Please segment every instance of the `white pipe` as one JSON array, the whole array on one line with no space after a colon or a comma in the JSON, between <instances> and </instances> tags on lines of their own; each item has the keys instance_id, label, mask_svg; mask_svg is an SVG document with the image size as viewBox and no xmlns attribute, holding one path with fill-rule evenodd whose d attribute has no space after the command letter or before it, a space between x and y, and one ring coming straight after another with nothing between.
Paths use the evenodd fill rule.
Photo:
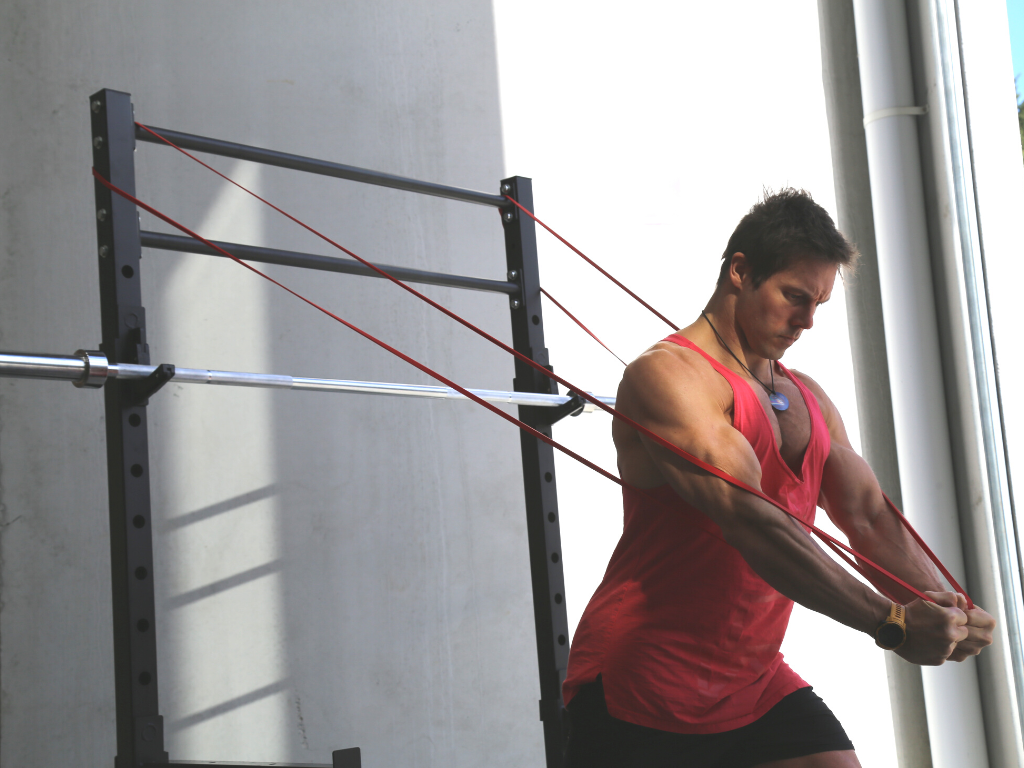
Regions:
<instances>
[{"instance_id":1,"label":"white pipe","mask_svg":"<svg viewBox=\"0 0 1024 768\"><path fill-rule=\"evenodd\" d=\"M905 3L901 0L854 0L864 115L873 115L884 110L900 110L865 124L887 351L904 511L955 576L964 571L935 303L916 116L902 110L925 105L915 104ZM933 764L937 768L986 768L988 761L978 679L973 661L922 670Z\"/></svg>"},{"instance_id":2,"label":"white pipe","mask_svg":"<svg viewBox=\"0 0 1024 768\"><path fill-rule=\"evenodd\" d=\"M855 279L844 281L863 451L885 492L902 508L899 474L879 282L862 101L853 6L853 0L818 0L823 73L835 185L837 222L841 230L858 246L862 256ZM887 654L886 663L897 764L902 768L932 768L921 668L906 662L892 654Z\"/></svg>"},{"instance_id":3,"label":"white pipe","mask_svg":"<svg viewBox=\"0 0 1024 768\"><path fill-rule=\"evenodd\" d=\"M924 123L930 140L934 203L946 215L935 217L933 250L940 259L944 302L939 311L948 317L949 337L945 342L946 370L952 375L947 394L958 453L957 480L972 595L999 620L994 644L977 663L990 760L993 765L1024 766L1024 744L1021 740L1021 718L1017 704L1024 679L1024 659L1021 654L1019 620L1022 614L1020 580L999 408L994 355L990 333L977 200L975 195L966 85L963 75L956 4L953 0L931 0L918 6L922 45L922 80L928 84L932 113Z\"/></svg>"}]
</instances>

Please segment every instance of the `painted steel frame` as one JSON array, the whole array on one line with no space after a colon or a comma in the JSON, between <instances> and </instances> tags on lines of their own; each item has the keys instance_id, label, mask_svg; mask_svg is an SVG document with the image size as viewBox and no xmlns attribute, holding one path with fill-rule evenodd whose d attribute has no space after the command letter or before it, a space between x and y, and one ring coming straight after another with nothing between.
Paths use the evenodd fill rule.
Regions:
<instances>
[{"instance_id":1,"label":"painted steel frame","mask_svg":"<svg viewBox=\"0 0 1024 768\"><path fill-rule=\"evenodd\" d=\"M113 612L117 745L116 768L136 768L150 765L183 766L191 763L170 760L163 744L163 722L159 711L147 415L148 398L170 377L157 368L151 381L110 381L105 388ZM504 199L507 193L532 211L532 181L520 176L502 180L499 196L465 190L163 129L154 129L184 148L409 191L495 207L500 213L506 244L507 281L499 281L406 270L395 275L409 281L496 292L509 296L514 349L550 368L544 341L535 223ZM569 652L553 448L522 431L521 444L540 681L540 717L543 722L547 768L561 766L564 740L561 689ZM141 231L135 207L96 181L95 192L103 352L111 363L150 364L140 284L140 260L142 246L209 254L200 242L189 245L180 238ZM130 94L104 88L90 97L93 161L98 173L123 190L135 194L134 152L137 140L159 141L135 125ZM340 259L232 245L242 257L307 268L365 274L365 268ZM557 394L556 384L517 359L513 390ZM519 419L550 436L552 424L573 410L519 406ZM356 768L359 764L358 748L334 752L334 768Z\"/></svg>"}]
</instances>

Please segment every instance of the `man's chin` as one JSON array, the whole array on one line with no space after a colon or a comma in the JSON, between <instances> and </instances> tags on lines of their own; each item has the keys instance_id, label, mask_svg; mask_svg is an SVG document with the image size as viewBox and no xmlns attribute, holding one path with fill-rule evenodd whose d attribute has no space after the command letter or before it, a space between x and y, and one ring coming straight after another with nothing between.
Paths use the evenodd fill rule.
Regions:
<instances>
[{"instance_id":1,"label":"man's chin","mask_svg":"<svg viewBox=\"0 0 1024 768\"><path fill-rule=\"evenodd\" d=\"M783 342L777 345L773 359L781 359L792 345L796 343L797 338L785 338Z\"/></svg>"}]
</instances>

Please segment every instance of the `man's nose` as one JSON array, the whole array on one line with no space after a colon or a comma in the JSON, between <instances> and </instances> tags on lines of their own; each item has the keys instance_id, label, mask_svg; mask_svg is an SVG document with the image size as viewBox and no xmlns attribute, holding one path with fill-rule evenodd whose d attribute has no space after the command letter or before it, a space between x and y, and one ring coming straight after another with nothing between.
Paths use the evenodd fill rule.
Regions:
<instances>
[{"instance_id":1,"label":"man's nose","mask_svg":"<svg viewBox=\"0 0 1024 768\"><path fill-rule=\"evenodd\" d=\"M797 315L797 320L796 324L801 328L805 330L810 330L813 326L813 320L816 306L812 305Z\"/></svg>"}]
</instances>

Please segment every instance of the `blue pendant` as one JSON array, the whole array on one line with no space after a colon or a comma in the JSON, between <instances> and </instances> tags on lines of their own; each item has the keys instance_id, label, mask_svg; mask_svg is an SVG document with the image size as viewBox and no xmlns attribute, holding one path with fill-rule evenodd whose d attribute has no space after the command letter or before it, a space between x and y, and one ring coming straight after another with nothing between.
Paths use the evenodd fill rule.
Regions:
<instances>
[{"instance_id":1,"label":"blue pendant","mask_svg":"<svg viewBox=\"0 0 1024 768\"><path fill-rule=\"evenodd\" d=\"M779 392L774 392L769 394L769 401L773 409L780 411L788 410L789 404L788 398L783 394Z\"/></svg>"}]
</instances>

